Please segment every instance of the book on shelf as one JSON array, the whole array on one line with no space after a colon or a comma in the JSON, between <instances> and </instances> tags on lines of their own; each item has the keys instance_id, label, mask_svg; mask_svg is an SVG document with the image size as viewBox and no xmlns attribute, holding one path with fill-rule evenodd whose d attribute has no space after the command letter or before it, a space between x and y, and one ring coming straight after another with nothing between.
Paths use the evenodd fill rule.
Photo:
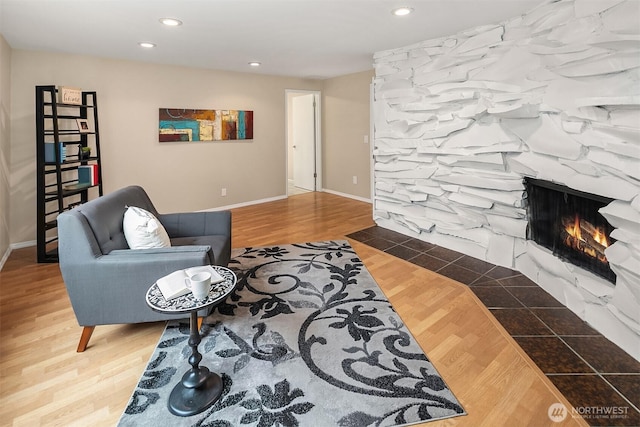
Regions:
<instances>
[{"instance_id":1,"label":"book on shelf","mask_svg":"<svg viewBox=\"0 0 640 427\"><path fill-rule=\"evenodd\" d=\"M80 183L76 183L74 184L70 184L63 186L63 190L70 191L79 190L90 187L90 185L88 184Z\"/></svg>"},{"instance_id":2,"label":"book on shelf","mask_svg":"<svg viewBox=\"0 0 640 427\"><path fill-rule=\"evenodd\" d=\"M56 163L55 157L56 159L55 150L55 143L51 142L44 144L45 158L45 163ZM59 162L64 162L66 159L66 145L62 143L58 143L59 145Z\"/></svg>"},{"instance_id":3,"label":"book on shelf","mask_svg":"<svg viewBox=\"0 0 640 427\"><path fill-rule=\"evenodd\" d=\"M198 266L176 271L157 280L156 282L162 294L166 300L173 299L182 296L191 292L191 290L186 287L185 279L190 277L197 273L206 272L211 274L211 285L219 283L225 280L212 266L208 265L206 266Z\"/></svg>"},{"instance_id":4,"label":"book on shelf","mask_svg":"<svg viewBox=\"0 0 640 427\"><path fill-rule=\"evenodd\" d=\"M90 185L88 186L98 185L99 182L98 177L98 164L92 164L90 165L84 165L78 166L78 183L81 184Z\"/></svg>"}]
</instances>

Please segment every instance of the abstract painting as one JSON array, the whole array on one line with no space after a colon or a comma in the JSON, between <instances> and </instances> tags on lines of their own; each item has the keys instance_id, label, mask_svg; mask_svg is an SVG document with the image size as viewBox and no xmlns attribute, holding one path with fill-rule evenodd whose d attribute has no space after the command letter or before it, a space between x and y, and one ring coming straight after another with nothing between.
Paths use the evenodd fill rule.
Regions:
<instances>
[{"instance_id":1,"label":"abstract painting","mask_svg":"<svg viewBox=\"0 0 640 427\"><path fill-rule=\"evenodd\" d=\"M253 139L253 111L235 110L210 110L188 109L159 108L159 142L203 141L220 141L249 140Z\"/></svg>"}]
</instances>

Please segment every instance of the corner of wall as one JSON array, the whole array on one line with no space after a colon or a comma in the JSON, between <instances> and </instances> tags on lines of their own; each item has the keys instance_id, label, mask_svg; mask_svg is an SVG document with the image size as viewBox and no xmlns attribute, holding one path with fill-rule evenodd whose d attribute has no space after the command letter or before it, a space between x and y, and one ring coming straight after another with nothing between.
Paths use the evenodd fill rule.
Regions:
<instances>
[{"instance_id":1,"label":"corner of wall","mask_svg":"<svg viewBox=\"0 0 640 427\"><path fill-rule=\"evenodd\" d=\"M10 253L9 247L10 243L9 222L10 224L10 199L11 189L10 185L11 169L10 129L11 83L11 48L0 33L0 253ZM0 269L4 262L3 258Z\"/></svg>"}]
</instances>

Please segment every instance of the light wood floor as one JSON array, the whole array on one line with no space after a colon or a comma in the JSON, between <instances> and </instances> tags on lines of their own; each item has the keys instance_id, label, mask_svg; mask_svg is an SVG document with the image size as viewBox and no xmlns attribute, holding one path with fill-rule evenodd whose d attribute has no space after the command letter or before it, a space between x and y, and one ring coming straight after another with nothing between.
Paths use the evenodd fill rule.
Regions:
<instances>
[{"instance_id":1,"label":"light wood floor","mask_svg":"<svg viewBox=\"0 0 640 427\"><path fill-rule=\"evenodd\" d=\"M0 426L112 426L116 424L163 330L164 323L129 325L97 326L86 352L75 353L81 329L76 323L57 264L36 264L34 248L14 250L0 274ZM450 426L534 426L587 425L569 416L563 423L552 423L546 414L550 405L557 402L571 406L520 349L488 311L465 286L355 241L350 241L358 254L466 410L468 415L426 424L431 427ZM233 247L242 247L336 239L372 225L371 205L325 193L309 193L291 197L285 200L235 209L233 213ZM159 425L169 425L166 420L158 420Z\"/></svg>"}]
</instances>

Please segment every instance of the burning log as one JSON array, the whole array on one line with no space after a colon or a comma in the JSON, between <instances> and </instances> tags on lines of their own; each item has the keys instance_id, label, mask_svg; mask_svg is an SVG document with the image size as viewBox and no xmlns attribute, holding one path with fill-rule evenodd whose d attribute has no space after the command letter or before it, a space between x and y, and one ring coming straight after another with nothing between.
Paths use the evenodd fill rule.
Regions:
<instances>
[{"instance_id":1,"label":"burning log","mask_svg":"<svg viewBox=\"0 0 640 427\"><path fill-rule=\"evenodd\" d=\"M562 235L562 239L568 246L606 263L607 261L604 251L608 245L607 238L602 231L587 221L578 218L564 217L562 221L564 228Z\"/></svg>"}]
</instances>

